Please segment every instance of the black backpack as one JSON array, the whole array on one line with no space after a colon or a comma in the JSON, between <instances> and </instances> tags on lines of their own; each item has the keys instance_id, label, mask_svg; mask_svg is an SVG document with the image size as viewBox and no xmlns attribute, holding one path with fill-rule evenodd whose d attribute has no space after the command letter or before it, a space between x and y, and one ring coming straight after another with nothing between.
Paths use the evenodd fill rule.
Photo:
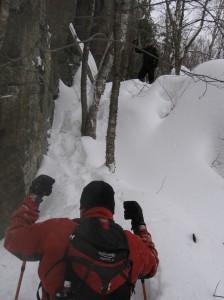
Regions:
<instances>
[{"instance_id":1,"label":"black backpack","mask_svg":"<svg viewBox=\"0 0 224 300\"><path fill-rule=\"evenodd\" d=\"M79 224L73 233L70 237L71 242L67 254L67 262L68 270L67 274L68 278L71 282L71 293L75 297L70 299L89 300L112 299L120 299L125 300L130 298L133 287L130 280L131 272L131 263L128 258L129 252L128 242L125 234L122 228L112 220L95 218L89 218L79 219Z\"/></svg>"},{"instance_id":2,"label":"black backpack","mask_svg":"<svg viewBox=\"0 0 224 300\"><path fill-rule=\"evenodd\" d=\"M77 219L73 220L78 224L75 230L70 236L70 243L64 257L56 262L46 273L46 277L55 266L63 261L66 261L66 268L65 281L67 286L60 292L56 293L56 299L77 300L115 300L120 299L125 300L129 300L134 289L134 286L131 282L131 275L132 265L129 259L129 250L127 238L122 228L112 220L101 218L90 217L90 218ZM37 292L37 299L40 299L39 292L41 286L41 282Z\"/></svg>"}]
</instances>

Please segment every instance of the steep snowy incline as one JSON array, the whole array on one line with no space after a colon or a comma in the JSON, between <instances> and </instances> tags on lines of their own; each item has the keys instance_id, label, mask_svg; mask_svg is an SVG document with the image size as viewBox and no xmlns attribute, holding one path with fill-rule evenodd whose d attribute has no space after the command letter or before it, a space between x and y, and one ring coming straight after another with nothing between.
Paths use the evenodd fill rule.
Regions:
<instances>
[{"instance_id":1,"label":"steep snowy incline","mask_svg":"<svg viewBox=\"0 0 224 300\"><path fill-rule=\"evenodd\" d=\"M98 117L97 140L80 136L80 120L81 114L79 86L68 88L61 83L60 90L60 97L56 102L54 122L49 141L49 150L38 173L45 173L55 177L56 181L52 194L41 206L41 221L50 217L68 216L73 217L79 215L79 199L83 186L93 179L105 179L115 188L116 204L115 219L126 228L130 228L130 222L124 221L122 203L126 200L136 200L142 205L146 221L158 249L160 258L159 272L155 278L146 281L146 288L150 300L205 300L210 299L219 280L221 280L216 293L224 296L224 233L224 221L222 216L224 209L224 181L222 176L224 168L224 84L216 82L212 85L184 76L167 75L158 78L154 84L150 85L134 80L122 82L119 101L118 125L116 143L116 173L112 176L104 166L105 156L105 139L107 124L111 83L108 84L101 103ZM14 296L21 264L19 260L3 249L1 241L0 250L0 270L1 274L0 299L11 300ZM21 290L21 300L34 300L38 281L36 272L38 264L28 262ZM224 60L206 62L194 71L224 80ZM140 283L138 282L133 300L143 299ZM192 238L193 232L196 237L196 244ZM79 83L79 72L75 81ZM93 92L89 88L89 96Z\"/></svg>"},{"instance_id":2,"label":"steep snowy incline","mask_svg":"<svg viewBox=\"0 0 224 300\"><path fill-rule=\"evenodd\" d=\"M142 201L144 210L157 242L161 260L161 267L157 278L158 290L155 289L154 299L208 299L212 296L216 283L224 277L223 217L224 201L224 179L218 175L223 169L224 139L224 83L207 84L196 79L192 80L185 77L162 76L152 86L143 88L141 94L137 88L135 94L132 88L133 82L125 83L121 95L121 101L119 115L117 147L117 174L120 179L143 192ZM194 72L200 74L206 74L224 80L224 60L219 60L206 63L198 67ZM194 232L198 240L196 244L191 240Z\"/></svg>"}]
</instances>

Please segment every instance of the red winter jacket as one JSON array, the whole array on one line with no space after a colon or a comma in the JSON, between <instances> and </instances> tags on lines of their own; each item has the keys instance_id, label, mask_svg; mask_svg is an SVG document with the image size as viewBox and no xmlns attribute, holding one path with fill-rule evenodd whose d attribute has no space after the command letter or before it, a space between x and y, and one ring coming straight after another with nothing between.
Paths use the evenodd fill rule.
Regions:
<instances>
[{"instance_id":1,"label":"red winter jacket","mask_svg":"<svg viewBox=\"0 0 224 300\"><path fill-rule=\"evenodd\" d=\"M63 257L68 246L70 234L73 232L77 225L73 220L66 218L55 218L39 223L35 223L39 216L38 205L32 200L32 196L28 195L24 200L19 208L15 212L12 217L11 222L6 232L4 245L6 249L24 261L40 260L38 273L44 289L50 296L51 300L55 300L55 294L63 288L65 268L64 262L58 264L45 276L47 271L58 261ZM158 265L158 257L157 252L149 234L145 226L142 226L137 235L127 230L124 231L128 241L130 254L128 258L133 262L131 278L133 284L140 276L147 275L151 277L156 273ZM108 209L100 207L95 207L84 212L82 217L96 217L110 219L114 218L112 214Z\"/></svg>"}]
</instances>

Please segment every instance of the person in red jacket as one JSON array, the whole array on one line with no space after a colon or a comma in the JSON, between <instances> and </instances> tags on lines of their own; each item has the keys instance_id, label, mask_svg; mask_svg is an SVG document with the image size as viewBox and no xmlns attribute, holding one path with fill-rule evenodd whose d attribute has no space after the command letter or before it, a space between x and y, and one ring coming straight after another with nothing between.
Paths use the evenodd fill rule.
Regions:
<instances>
[{"instance_id":1,"label":"person in red jacket","mask_svg":"<svg viewBox=\"0 0 224 300\"><path fill-rule=\"evenodd\" d=\"M114 190L109 184L103 181L92 181L83 189L80 201L80 218L74 220L66 218L54 218L41 222L37 222L39 215L39 205L42 201L43 196L51 195L54 179L46 175L39 175L32 183L29 194L25 198L20 206L13 215L9 226L6 232L4 244L5 248L23 261L40 261L38 271L39 276L42 283L42 300L69 299L82 299L86 300L105 299L130 299L133 286L139 278L151 277L156 274L159 262L158 255L144 221L142 210L138 203L134 201L128 201L124 202L124 215L126 219L131 219L133 233L127 230L123 230L120 226L113 221L114 208L115 204L114 199ZM86 268L80 262L88 257L84 254L78 263L74 261L72 265L72 270L78 274L73 281L73 285L79 285L78 293L79 297L63 297L64 283L68 274L66 256L75 256L82 251L80 249L86 249L83 245L76 241L76 236L80 235L80 229L83 219L86 225L88 222L97 223L99 231L94 233L94 229L87 225L87 231L86 240L91 242L87 248L91 247L103 238L104 240L102 247L105 251L108 245L113 248L118 247L119 243L127 244L128 250L128 260L131 264L128 266L129 282L125 276L127 269L117 275L107 286L106 292L103 296L99 295L96 291L99 279L95 273L99 269L96 268L84 276L83 270ZM106 260L112 260L115 255L102 250L98 252L105 261L103 267L107 266ZM73 238L79 250L71 247L71 241ZM89 284L84 284L85 288L83 288L83 280Z\"/></svg>"}]
</instances>

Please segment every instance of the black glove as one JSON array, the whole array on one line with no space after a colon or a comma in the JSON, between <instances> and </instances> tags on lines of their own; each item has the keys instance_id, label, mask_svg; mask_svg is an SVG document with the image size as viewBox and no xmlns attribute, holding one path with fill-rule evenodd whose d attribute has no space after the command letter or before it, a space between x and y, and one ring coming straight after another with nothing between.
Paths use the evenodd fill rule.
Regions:
<instances>
[{"instance_id":1,"label":"black glove","mask_svg":"<svg viewBox=\"0 0 224 300\"><path fill-rule=\"evenodd\" d=\"M123 205L124 207L124 218L127 219L131 219L132 229L134 232L138 231L139 224L140 225L145 225L144 219L141 207L140 206L136 201L124 201Z\"/></svg>"},{"instance_id":2,"label":"black glove","mask_svg":"<svg viewBox=\"0 0 224 300\"><path fill-rule=\"evenodd\" d=\"M44 196L48 196L50 195L52 191L52 187L55 181L53 178L47 175L41 175L39 176L33 180L30 188L29 192L38 196L38 198L42 198Z\"/></svg>"}]
</instances>

